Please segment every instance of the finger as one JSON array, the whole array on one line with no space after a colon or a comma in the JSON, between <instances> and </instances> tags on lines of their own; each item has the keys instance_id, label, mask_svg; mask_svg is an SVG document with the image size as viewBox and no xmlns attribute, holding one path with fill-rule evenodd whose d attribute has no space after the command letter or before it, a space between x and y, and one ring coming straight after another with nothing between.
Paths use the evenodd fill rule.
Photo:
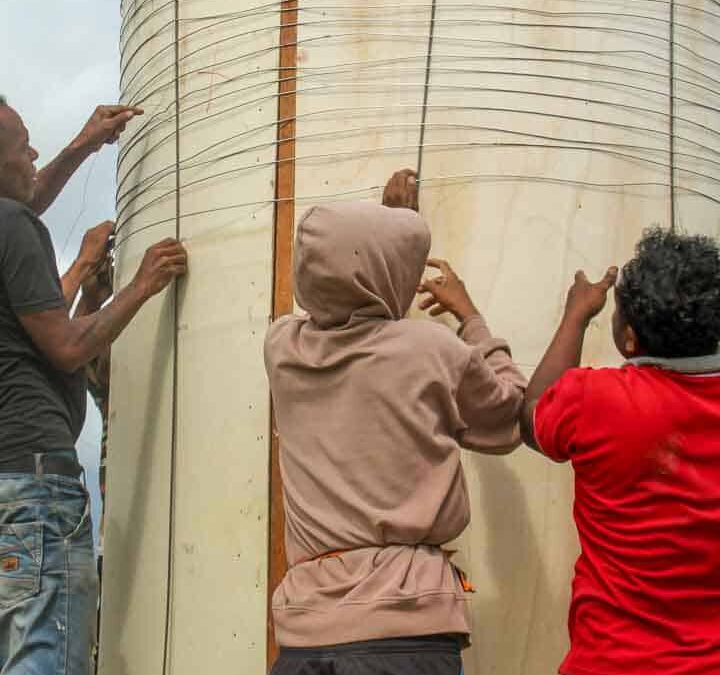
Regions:
<instances>
[{"instance_id":1,"label":"finger","mask_svg":"<svg viewBox=\"0 0 720 675\"><path fill-rule=\"evenodd\" d=\"M405 182L406 189L410 198L410 204L411 206L416 203L417 199L417 182L416 175L413 173L406 175Z\"/></svg>"},{"instance_id":2,"label":"finger","mask_svg":"<svg viewBox=\"0 0 720 675\"><path fill-rule=\"evenodd\" d=\"M158 249L173 245L179 244L178 240L172 237L168 237L154 244L151 248Z\"/></svg>"},{"instance_id":3,"label":"finger","mask_svg":"<svg viewBox=\"0 0 720 675\"><path fill-rule=\"evenodd\" d=\"M578 270L575 275L575 282L578 283L589 283L588 279L584 271L582 270Z\"/></svg>"},{"instance_id":4,"label":"finger","mask_svg":"<svg viewBox=\"0 0 720 675\"><path fill-rule=\"evenodd\" d=\"M603 287L607 290L614 286L617 280L619 269L615 266L608 269L600 283Z\"/></svg>"},{"instance_id":5,"label":"finger","mask_svg":"<svg viewBox=\"0 0 720 675\"><path fill-rule=\"evenodd\" d=\"M187 272L187 265L174 265L166 269L173 277L184 276Z\"/></svg>"},{"instance_id":6,"label":"finger","mask_svg":"<svg viewBox=\"0 0 720 675\"><path fill-rule=\"evenodd\" d=\"M393 178L386 186L383 195L383 202L389 204L396 204L398 200L398 189L397 185L393 182Z\"/></svg>"},{"instance_id":7,"label":"finger","mask_svg":"<svg viewBox=\"0 0 720 675\"><path fill-rule=\"evenodd\" d=\"M405 181L410 177L416 177L418 173L412 169L406 168L395 173L395 175Z\"/></svg>"},{"instance_id":8,"label":"finger","mask_svg":"<svg viewBox=\"0 0 720 675\"><path fill-rule=\"evenodd\" d=\"M120 136L125 130L125 126L124 123L121 127L113 131L109 137L105 141L106 144L111 145L115 143L119 140Z\"/></svg>"},{"instance_id":9,"label":"finger","mask_svg":"<svg viewBox=\"0 0 720 675\"><path fill-rule=\"evenodd\" d=\"M162 248L164 254L169 254L174 255L180 253L186 255L187 253L185 247L179 242L175 241L169 243Z\"/></svg>"},{"instance_id":10,"label":"finger","mask_svg":"<svg viewBox=\"0 0 720 675\"><path fill-rule=\"evenodd\" d=\"M394 191L399 191L404 189L408 182L409 177L417 175L412 169L403 169L392 174L392 175L387 184L387 188L391 188Z\"/></svg>"},{"instance_id":11,"label":"finger","mask_svg":"<svg viewBox=\"0 0 720 675\"><path fill-rule=\"evenodd\" d=\"M433 317L437 317L449 311L448 310L445 306L441 305L437 305L437 306L430 310L429 314Z\"/></svg>"},{"instance_id":12,"label":"finger","mask_svg":"<svg viewBox=\"0 0 720 675\"><path fill-rule=\"evenodd\" d=\"M161 265L164 267L171 267L180 264L187 264L187 256L183 254L177 254L175 255L166 255L161 258Z\"/></svg>"},{"instance_id":13,"label":"finger","mask_svg":"<svg viewBox=\"0 0 720 675\"><path fill-rule=\"evenodd\" d=\"M108 119L108 123L112 125L113 132L116 133L120 130L125 128L128 122L134 117L134 113L131 111L125 111L114 116Z\"/></svg>"},{"instance_id":14,"label":"finger","mask_svg":"<svg viewBox=\"0 0 720 675\"><path fill-rule=\"evenodd\" d=\"M426 263L427 266L432 267L440 270L445 276L449 276L454 273L447 260L433 258L429 258Z\"/></svg>"},{"instance_id":15,"label":"finger","mask_svg":"<svg viewBox=\"0 0 720 675\"><path fill-rule=\"evenodd\" d=\"M187 260L187 255L185 251L181 249L171 249L169 248L156 252L155 259L159 265L162 265L176 262L182 260Z\"/></svg>"},{"instance_id":16,"label":"finger","mask_svg":"<svg viewBox=\"0 0 720 675\"><path fill-rule=\"evenodd\" d=\"M106 116L114 117L115 116L124 113L129 113L132 115L142 115L144 112L142 108L135 106L130 106L118 104L111 105L104 105L98 106L97 111Z\"/></svg>"},{"instance_id":17,"label":"finger","mask_svg":"<svg viewBox=\"0 0 720 675\"><path fill-rule=\"evenodd\" d=\"M402 172L397 172L393 174L390 180L390 184L394 192L400 192L403 188L407 179L405 174Z\"/></svg>"},{"instance_id":18,"label":"finger","mask_svg":"<svg viewBox=\"0 0 720 675\"><path fill-rule=\"evenodd\" d=\"M417 305L418 309L422 311L427 311L439 304L435 298L431 296L431 297L425 299Z\"/></svg>"},{"instance_id":19,"label":"finger","mask_svg":"<svg viewBox=\"0 0 720 675\"><path fill-rule=\"evenodd\" d=\"M410 175L407 180L408 188L410 195L410 202L409 207L416 212L419 211L419 195L418 186L417 182L416 175Z\"/></svg>"}]
</instances>

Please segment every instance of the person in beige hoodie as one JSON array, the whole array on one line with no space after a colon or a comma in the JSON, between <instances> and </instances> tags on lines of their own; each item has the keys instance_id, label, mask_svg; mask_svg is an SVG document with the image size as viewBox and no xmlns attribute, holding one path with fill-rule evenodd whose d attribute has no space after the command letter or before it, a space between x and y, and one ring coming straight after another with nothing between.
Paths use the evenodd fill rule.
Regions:
<instances>
[{"instance_id":1,"label":"person in beige hoodie","mask_svg":"<svg viewBox=\"0 0 720 675\"><path fill-rule=\"evenodd\" d=\"M297 228L294 267L296 301L307 314L286 316L272 323L265 342L265 358L279 430L289 571L273 596L272 607L276 637L281 649L272 675L408 675L415 673L458 675L462 669L460 650L468 643L467 583L441 547L460 535L469 523L470 507L459 448L491 454L508 453L520 443L517 421L526 381L512 361L507 343L492 336L483 318L470 303L456 309L461 326L457 336L444 325L426 320L410 320L405 317L421 284L430 248L430 230L416 211L417 189L413 172L396 173L386 189L384 204L353 202L314 206L301 219ZM445 283L442 277L424 283L439 287Z\"/></svg>"}]
</instances>

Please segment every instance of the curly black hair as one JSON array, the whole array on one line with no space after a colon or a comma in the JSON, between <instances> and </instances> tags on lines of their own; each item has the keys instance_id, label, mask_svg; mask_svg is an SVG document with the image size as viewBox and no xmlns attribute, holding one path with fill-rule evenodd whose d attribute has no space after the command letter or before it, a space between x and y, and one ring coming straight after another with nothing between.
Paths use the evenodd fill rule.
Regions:
<instances>
[{"instance_id":1,"label":"curly black hair","mask_svg":"<svg viewBox=\"0 0 720 675\"><path fill-rule=\"evenodd\" d=\"M620 314L635 331L642 349L650 356L672 358L708 355L717 352L720 336L720 252L714 240L706 236L681 234L655 227L646 231L636 247L636 256L623 267L616 294Z\"/></svg>"}]
</instances>

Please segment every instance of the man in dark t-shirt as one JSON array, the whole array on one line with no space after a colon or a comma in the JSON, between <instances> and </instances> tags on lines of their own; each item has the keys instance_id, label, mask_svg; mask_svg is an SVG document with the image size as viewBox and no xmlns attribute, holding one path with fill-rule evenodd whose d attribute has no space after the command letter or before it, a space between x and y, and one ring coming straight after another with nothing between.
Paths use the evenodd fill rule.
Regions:
<instances>
[{"instance_id":1,"label":"man in dark t-shirt","mask_svg":"<svg viewBox=\"0 0 720 675\"><path fill-rule=\"evenodd\" d=\"M0 265L2 269L0 285L0 430L0 464L11 464L33 453L41 452L72 451L84 423L86 396L86 383L82 370L66 374L53 367L30 339L18 318L25 314L66 307L51 241L47 229L29 208L15 201L0 198Z\"/></svg>"},{"instance_id":2,"label":"man in dark t-shirt","mask_svg":"<svg viewBox=\"0 0 720 675\"><path fill-rule=\"evenodd\" d=\"M82 282L104 258L112 224L107 222L86 233L80 257L61 280L58 272L49 233L37 215L50 205L72 173L88 155L116 138L131 118L142 111L122 106L100 106L75 141L41 172L35 170L36 153L20 116L0 98L0 671L8 675L62 672L66 675L88 675L95 636L97 586L87 494L74 446L85 418L86 385L83 367L108 348L145 302L186 271L186 254L181 244L169 238L149 248L133 281L97 312L71 320L68 311Z\"/></svg>"}]
</instances>

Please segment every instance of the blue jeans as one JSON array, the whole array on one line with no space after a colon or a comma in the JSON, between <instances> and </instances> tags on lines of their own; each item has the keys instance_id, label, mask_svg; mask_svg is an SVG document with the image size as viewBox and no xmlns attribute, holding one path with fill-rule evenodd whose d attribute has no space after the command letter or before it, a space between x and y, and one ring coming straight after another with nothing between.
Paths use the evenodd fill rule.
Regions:
<instances>
[{"instance_id":1,"label":"blue jeans","mask_svg":"<svg viewBox=\"0 0 720 675\"><path fill-rule=\"evenodd\" d=\"M97 593L97 578L94 560L89 500L87 491L78 479L56 475L0 474L0 675L88 675L91 671L91 655L95 640Z\"/></svg>"}]
</instances>

